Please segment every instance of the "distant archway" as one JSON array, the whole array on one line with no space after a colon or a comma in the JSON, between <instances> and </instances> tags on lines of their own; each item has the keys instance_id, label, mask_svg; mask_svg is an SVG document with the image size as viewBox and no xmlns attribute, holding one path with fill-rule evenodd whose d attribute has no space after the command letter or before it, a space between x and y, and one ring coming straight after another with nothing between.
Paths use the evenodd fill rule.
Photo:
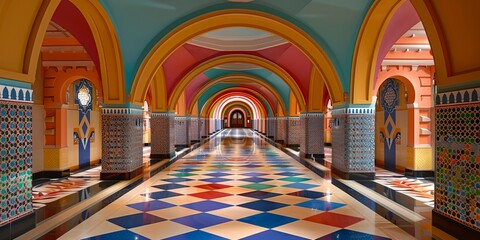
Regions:
<instances>
[{"instance_id":1,"label":"distant archway","mask_svg":"<svg viewBox=\"0 0 480 240\"><path fill-rule=\"evenodd\" d=\"M232 128L244 128L245 126L245 117L242 111L238 110L236 110L232 112L229 117L229 126Z\"/></svg>"}]
</instances>

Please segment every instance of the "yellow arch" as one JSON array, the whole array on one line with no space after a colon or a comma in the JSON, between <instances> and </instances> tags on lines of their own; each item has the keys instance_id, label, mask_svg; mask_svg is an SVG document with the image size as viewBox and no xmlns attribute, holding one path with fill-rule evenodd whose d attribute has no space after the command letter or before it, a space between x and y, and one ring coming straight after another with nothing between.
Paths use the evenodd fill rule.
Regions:
<instances>
[{"instance_id":1,"label":"yellow arch","mask_svg":"<svg viewBox=\"0 0 480 240\"><path fill-rule=\"evenodd\" d=\"M280 96L273 88L273 87L268 84L260 79L256 77L243 74L236 74L234 75L228 75L217 78L211 80L205 85L196 92L188 109L187 114L192 113L194 107L196 102L197 102L199 97L208 89L216 84L220 82L231 82L238 83L239 79L242 83L249 82L253 82L259 84L264 87L268 89L276 98L278 103L284 112L286 111L285 105Z\"/></svg>"},{"instance_id":2,"label":"yellow arch","mask_svg":"<svg viewBox=\"0 0 480 240\"><path fill-rule=\"evenodd\" d=\"M104 9L100 2L96 0L70 0L81 12L89 25L94 38L98 53L100 65L100 72L104 94L104 103L109 104L122 104L126 103L125 88L125 80L122 57L117 34L108 14ZM143 106L144 97L141 104Z\"/></svg>"},{"instance_id":3,"label":"yellow arch","mask_svg":"<svg viewBox=\"0 0 480 240\"><path fill-rule=\"evenodd\" d=\"M352 63L352 71L350 87L350 102L353 104L371 104L372 98L372 90L376 64L378 55L378 51L390 19L398 8L406 0L393 0L389 1L374 1L362 24L357 40Z\"/></svg>"},{"instance_id":4,"label":"yellow arch","mask_svg":"<svg viewBox=\"0 0 480 240\"><path fill-rule=\"evenodd\" d=\"M3 55L0 59L0 77L30 83L34 83L36 75L41 46L46 32L47 26L61 0L50 0L46 1L38 0L24 1L10 0L0 2L0 22L2 22L0 29L0 51Z\"/></svg>"},{"instance_id":5,"label":"yellow arch","mask_svg":"<svg viewBox=\"0 0 480 240\"><path fill-rule=\"evenodd\" d=\"M216 96L224 94L224 92L229 91L230 91L228 88L217 93L210 98L201 109L200 114L201 117L208 117L208 113L211 108L212 110L212 106L217 104L220 100L226 98L224 97L229 97L229 95L225 96L223 96L220 98L216 98ZM267 115L267 111L265 107L261 101L259 101L257 96L250 95L253 97L249 98L258 105L262 115L263 116ZM254 91L251 89L246 89L249 91Z\"/></svg>"},{"instance_id":6,"label":"yellow arch","mask_svg":"<svg viewBox=\"0 0 480 240\"><path fill-rule=\"evenodd\" d=\"M229 27L243 27L254 28L270 32L283 38L290 42L303 52L310 60L319 73L326 82L327 87L331 95L333 104L341 104L344 102L343 95L343 89L339 78L333 65L319 45L307 34L301 29L287 21L278 17L265 13L259 11L234 9L235 10L222 10L205 14L186 22L171 32L159 42L154 47L143 61L135 77L130 94L131 103L141 105L145 98L149 86L156 72L170 55L175 50L187 41L196 36L217 29Z\"/></svg>"},{"instance_id":7,"label":"yellow arch","mask_svg":"<svg viewBox=\"0 0 480 240\"><path fill-rule=\"evenodd\" d=\"M228 63L239 63L237 62L253 64L264 68L274 73L286 82L286 83L291 89L294 95L298 100L301 109L305 109L305 99L300 89L293 78L283 69L279 66L272 62L266 59L259 57L251 55L243 54L231 54L217 57L209 60L197 66L188 73L176 84L168 101L170 110L175 105L179 97L186 87L195 77L209 69L213 68L213 67Z\"/></svg>"}]
</instances>

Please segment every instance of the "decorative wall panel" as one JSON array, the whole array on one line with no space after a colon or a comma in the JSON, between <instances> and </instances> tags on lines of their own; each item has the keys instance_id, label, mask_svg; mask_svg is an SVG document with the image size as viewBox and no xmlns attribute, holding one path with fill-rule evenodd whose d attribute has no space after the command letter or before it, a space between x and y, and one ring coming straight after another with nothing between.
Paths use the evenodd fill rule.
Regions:
<instances>
[{"instance_id":1,"label":"decorative wall panel","mask_svg":"<svg viewBox=\"0 0 480 240\"><path fill-rule=\"evenodd\" d=\"M141 167L143 163L142 161L143 144L142 140L143 134L143 111L138 109L118 108L104 108L102 111L102 173L126 173L131 172Z\"/></svg>"},{"instance_id":2,"label":"decorative wall panel","mask_svg":"<svg viewBox=\"0 0 480 240\"><path fill-rule=\"evenodd\" d=\"M1 172L0 179L1 188L0 189L0 225L2 225L32 212L32 174L31 170L32 166L32 107L30 103L9 102L0 100L0 159L1 157L0 168Z\"/></svg>"},{"instance_id":3,"label":"decorative wall panel","mask_svg":"<svg viewBox=\"0 0 480 240\"><path fill-rule=\"evenodd\" d=\"M187 128L187 123L188 121L186 117L175 117L174 127L175 129L175 144L178 145L188 145L187 140L187 135L188 133Z\"/></svg>"},{"instance_id":4,"label":"decorative wall panel","mask_svg":"<svg viewBox=\"0 0 480 240\"><path fill-rule=\"evenodd\" d=\"M301 136L300 143L300 154L303 155L307 154L320 155L324 155L324 138L323 113L302 113L300 116L301 124L303 132L300 136Z\"/></svg>"},{"instance_id":5,"label":"decorative wall panel","mask_svg":"<svg viewBox=\"0 0 480 240\"><path fill-rule=\"evenodd\" d=\"M374 109L362 108L363 109L353 108L346 109L341 109L333 110L331 123L332 127L332 166L341 171L348 173L374 173L374 155L375 151L374 134Z\"/></svg>"},{"instance_id":6,"label":"decorative wall panel","mask_svg":"<svg viewBox=\"0 0 480 240\"><path fill-rule=\"evenodd\" d=\"M289 117L288 120L288 145L300 145L300 137L302 133L301 128L301 122L299 117Z\"/></svg>"},{"instance_id":7,"label":"decorative wall panel","mask_svg":"<svg viewBox=\"0 0 480 240\"><path fill-rule=\"evenodd\" d=\"M151 128L152 132L151 155L167 155L171 154L175 152L175 146L174 148L175 140L175 115L172 113L151 113Z\"/></svg>"},{"instance_id":8,"label":"decorative wall panel","mask_svg":"<svg viewBox=\"0 0 480 240\"><path fill-rule=\"evenodd\" d=\"M441 93L436 96L436 144L435 157L436 161L435 176L435 211L445 216L455 220L480 232L480 113L480 104L478 96L479 89L467 89L469 90Z\"/></svg>"}]
</instances>

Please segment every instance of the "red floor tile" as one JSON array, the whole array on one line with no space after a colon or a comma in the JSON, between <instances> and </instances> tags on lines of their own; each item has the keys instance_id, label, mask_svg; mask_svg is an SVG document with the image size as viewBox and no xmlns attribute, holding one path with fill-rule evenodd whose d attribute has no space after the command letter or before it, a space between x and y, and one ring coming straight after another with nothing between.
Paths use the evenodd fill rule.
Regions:
<instances>
[{"instance_id":1,"label":"red floor tile","mask_svg":"<svg viewBox=\"0 0 480 240\"><path fill-rule=\"evenodd\" d=\"M192 196L205 199L212 199L224 197L232 195L232 194L225 193L213 191L206 191L208 192L203 192L199 193L189 194L189 196Z\"/></svg>"},{"instance_id":2,"label":"red floor tile","mask_svg":"<svg viewBox=\"0 0 480 240\"><path fill-rule=\"evenodd\" d=\"M322 224L343 228L347 227L363 220L365 219L361 218L360 218L347 215L328 212L326 212L306 218L304 220L310 221Z\"/></svg>"}]
</instances>

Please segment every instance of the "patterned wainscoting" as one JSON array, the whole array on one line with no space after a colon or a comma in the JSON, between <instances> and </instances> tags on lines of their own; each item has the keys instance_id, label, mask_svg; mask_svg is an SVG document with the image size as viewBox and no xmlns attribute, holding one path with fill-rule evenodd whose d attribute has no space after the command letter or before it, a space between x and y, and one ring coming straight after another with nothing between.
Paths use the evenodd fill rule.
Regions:
<instances>
[{"instance_id":1,"label":"patterned wainscoting","mask_svg":"<svg viewBox=\"0 0 480 240\"><path fill-rule=\"evenodd\" d=\"M143 113L141 109L117 108L104 108L102 111L102 174L107 173L128 173L141 168L143 163L142 161L143 141L142 143L143 133L142 129L143 123Z\"/></svg>"},{"instance_id":2,"label":"patterned wainscoting","mask_svg":"<svg viewBox=\"0 0 480 240\"><path fill-rule=\"evenodd\" d=\"M174 113L152 113L151 116L152 141L151 146L151 152L153 157L160 157L158 158L168 157L175 153L175 149L174 145L176 136L175 135L175 117Z\"/></svg>"},{"instance_id":3,"label":"patterned wainscoting","mask_svg":"<svg viewBox=\"0 0 480 240\"><path fill-rule=\"evenodd\" d=\"M366 108L348 108L346 109L336 109L332 111L332 118L331 122L332 128L332 166L334 171L346 178L366 178L373 179L375 173L374 164L375 153L374 130L374 109ZM357 173L361 175L351 175Z\"/></svg>"},{"instance_id":4,"label":"patterned wainscoting","mask_svg":"<svg viewBox=\"0 0 480 240\"><path fill-rule=\"evenodd\" d=\"M300 116L301 121L301 125L304 132L301 136L300 143L300 152L303 156L303 154L312 154L316 157L323 157L324 153L324 132L323 134L324 128L323 124L324 122L324 117L323 113L302 113Z\"/></svg>"},{"instance_id":5,"label":"patterned wainscoting","mask_svg":"<svg viewBox=\"0 0 480 240\"><path fill-rule=\"evenodd\" d=\"M436 160L435 181L435 211L451 219L453 219L480 232L480 127L480 102L478 96L480 88L459 91L440 93L436 96L436 145L435 156Z\"/></svg>"},{"instance_id":6,"label":"patterned wainscoting","mask_svg":"<svg viewBox=\"0 0 480 240\"><path fill-rule=\"evenodd\" d=\"M31 103L9 102L0 100L0 154L1 160L0 167L1 171L0 180L1 184L0 193L0 226L32 212L32 111Z\"/></svg>"},{"instance_id":7,"label":"patterned wainscoting","mask_svg":"<svg viewBox=\"0 0 480 240\"><path fill-rule=\"evenodd\" d=\"M287 145L300 145L300 137L302 133L301 128L301 122L299 117L289 117L288 120L288 128L287 126L288 132L288 141Z\"/></svg>"}]
</instances>

